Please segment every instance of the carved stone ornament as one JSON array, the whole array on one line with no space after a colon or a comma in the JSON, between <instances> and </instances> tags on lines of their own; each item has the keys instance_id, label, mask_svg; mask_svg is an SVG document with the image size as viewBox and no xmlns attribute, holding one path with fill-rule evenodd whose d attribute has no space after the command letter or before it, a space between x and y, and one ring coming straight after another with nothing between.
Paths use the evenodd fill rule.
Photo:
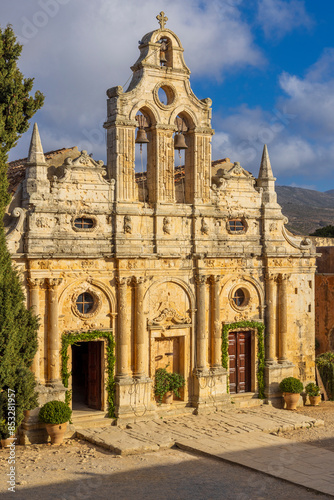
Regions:
<instances>
[{"instance_id":1,"label":"carved stone ornament","mask_svg":"<svg viewBox=\"0 0 334 500\"><path fill-rule=\"evenodd\" d=\"M27 283L30 289L43 288L43 287L45 283L45 279L43 278L27 278Z\"/></svg>"},{"instance_id":2,"label":"carved stone ornament","mask_svg":"<svg viewBox=\"0 0 334 500\"><path fill-rule=\"evenodd\" d=\"M82 319L87 319L91 318L95 316L100 312L102 305L102 294L94 287L86 281L76 287L73 291L71 297L71 309L73 314L78 317ZM89 293L93 297L94 301L93 307L91 311L85 314L80 312L77 306L77 302L78 296L83 293Z\"/></svg>"},{"instance_id":3,"label":"carved stone ornament","mask_svg":"<svg viewBox=\"0 0 334 500\"><path fill-rule=\"evenodd\" d=\"M14 224L11 225L7 231L6 236L6 240L8 241L12 239L17 233L21 233L23 229L23 225L25 218L26 214L26 210L20 207L17 207L12 211L11 216L18 220L15 220Z\"/></svg>"},{"instance_id":4,"label":"carved stone ornament","mask_svg":"<svg viewBox=\"0 0 334 500\"><path fill-rule=\"evenodd\" d=\"M169 217L164 217L163 222L163 232L166 234L170 235L171 233L171 221Z\"/></svg>"},{"instance_id":5,"label":"carved stone ornament","mask_svg":"<svg viewBox=\"0 0 334 500\"><path fill-rule=\"evenodd\" d=\"M157 326L164 325L167 323L172 323L180 325L181 324L190 324L192 319L188 316L183 316L177 312L174 308L166 307L160 311L159 316L153 319L148 321L148 326Z\"/></svg>"},{"instance_id":6,"label":"carved stone ornament","mask_svg":"<svg viewBox=\"0 0 334 500\"><path fill-rule=\"evenodd\" d=\"M88 154L86 150L82 150L79 157L75 158L76 159L66 158L64 165L74 167L78 166L97 167L101 168L104 167L104 163L102 160L96 161Z\"/></svg>"},{"instance_id":7,"label":"carved stone ornament","mask_svg":"<svg viewBox=\"0 0 334 500\"><path fill-rule=\"evenodd\" d=\"M125 215L127 216L124 216L124 233L127 234L131 234L132 232L132 220L130 216L129 215Z\"/></svg>"},{"instance_id":8,"label":"carved stone ornament","mask_svg":"<svg viewBox=\"0 0 334 500\"><path fill-rule=\"evenodd\" d=\"M50 289L54 289L59 286L62 282L63 281L62 278L48 278L46 279L47 287Z\"/></svg>"},{"instance_id":9,"label":"carved stone ornament","mask_svg":"<svg viewBox=\"0 0 334 500\"><path fill-rule=\"evenodd\" d=\"M209 231L209 227L205 220L204 216L202 219L201 226L201 233L205 235L208 235Z\"/></svg>"}]
</instances>

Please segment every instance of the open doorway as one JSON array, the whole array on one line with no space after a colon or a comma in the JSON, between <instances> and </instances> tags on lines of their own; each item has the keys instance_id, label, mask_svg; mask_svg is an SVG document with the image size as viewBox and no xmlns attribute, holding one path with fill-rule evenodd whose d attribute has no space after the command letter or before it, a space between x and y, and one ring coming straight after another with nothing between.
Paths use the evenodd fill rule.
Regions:
<instances>
[{"instance_id":1,"label":"open doorway","mask_svg":"<svg viewBox=\"0 0 334 500\"><path fill-rule=\"evenodd\" d=\"M72 405L73 409L79 409L85 406L93 409L102 410L102 389L103 388L102 377L103 370L102 369L103 351L104 345L103 341L89 341L77 343L72 345Z\"/></svg>"}]
</instances>

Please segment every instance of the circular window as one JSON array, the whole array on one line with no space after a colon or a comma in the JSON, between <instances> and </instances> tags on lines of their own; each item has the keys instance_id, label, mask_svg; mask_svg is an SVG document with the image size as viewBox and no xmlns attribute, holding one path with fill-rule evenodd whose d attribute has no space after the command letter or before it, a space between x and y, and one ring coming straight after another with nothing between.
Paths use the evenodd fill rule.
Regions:
<instances>
[{"instance_id":1,"label":"circular window","mask_svg":"<svg viewBox=\"0 0 334 500\"><path fill-rule=\"evenodd\" d=\"M95 303L94 298L90 293L86 292L80 294L77 299L76 302L76 307L80 314L88 314L92 312Z\"/></svg>"},{"instance_id":2,"label":"circular window","mask_svg":"<svg viewBox=\"0 0 334 500\"><path fill-rule=\"evenodd\" d=\"M244 291L241 287L234 292L234 293L232 298L236 306L241 307L245 305L246 300L246 296Z\"/></svg>"},{"instance_id":3,"label":"circular window","mask_svg":"<svg viewBox=\"0 0 334 500\"><path fill-rule=\"evenodd\" d=\"M176 96L176 89L170 84L167 85L163 83L159 84L157 84L153 92L154 99L156 103L159 107L163 109L167 109L173 105L175 104Z\"/></svg>"}]
</instances>

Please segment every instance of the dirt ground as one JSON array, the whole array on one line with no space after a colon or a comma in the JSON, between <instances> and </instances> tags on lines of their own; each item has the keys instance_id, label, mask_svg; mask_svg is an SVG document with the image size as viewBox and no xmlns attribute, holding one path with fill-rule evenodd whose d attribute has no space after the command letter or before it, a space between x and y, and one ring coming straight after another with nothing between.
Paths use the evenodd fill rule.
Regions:
<instances>
[{"instance_id":1,"label":"dirt ground","mask_svg":"<svg viewBox=\"0 0 334 500\"><path fill-rule=\"evenodd\" d=\"M314 500L328 497L242 467L174 449L140 455L121 457L108 451L79 440L69 440L62 445L57 447L46 444L23 447L16 446L15 469L16 488L14 499L19 500L51 499L58 500L87 499L148 500L208 500L212 499L237 500L292 499ZM326 402L317 407L306 407L296 410L301 413L324 420L326 426L281 433L279 435L293 440L306 442L334 451L334 402ZM9 449L0 450L0 498L12 498L12 493L7 491L7 475L9 471Z\"/></svg>"},{"instance_id":2,"label":"dirt ground","mask_svg":"<svg viewBox=\"0 0 334 500\"><path fill-rule=\"evenodd\" d=\"M279 433L280 436L289 439L306 443L329 450L334 452L334 401L321 402L320 405L315 407L309 406L305 406L296 410L296 412L312 417L323 420L325 424L324 427L315 427L286 432Z\"/></svg>"}]
</instances>

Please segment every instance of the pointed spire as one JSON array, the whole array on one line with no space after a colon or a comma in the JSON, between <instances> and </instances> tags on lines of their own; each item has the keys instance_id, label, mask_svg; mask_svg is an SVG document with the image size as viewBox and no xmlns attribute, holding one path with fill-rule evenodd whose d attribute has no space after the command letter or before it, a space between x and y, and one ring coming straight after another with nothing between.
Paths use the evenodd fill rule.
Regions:
<instances>
[{"instance_id":1,"label":"pointed spire","mask_svg":"<svg viewBox=\"0 0 334 500\"><path fill-rule=\"evenodd\" d=\"M267 146L265 143L263 150L260 169L259 174L259 179L274 179L273 174L269 156Z\"/></svg>"},{"instance_id":2,"label":"pointed spire","mask_svg":"<svg viewBox=\"0 0 334 500\"><path fill-rule=\"evenodd\" d=\"M30 144L28 159L28 163L31 164L46 164L45 159L39 133L37 123L35 123L34 126Z\"/></svg>"}]
</instances>

